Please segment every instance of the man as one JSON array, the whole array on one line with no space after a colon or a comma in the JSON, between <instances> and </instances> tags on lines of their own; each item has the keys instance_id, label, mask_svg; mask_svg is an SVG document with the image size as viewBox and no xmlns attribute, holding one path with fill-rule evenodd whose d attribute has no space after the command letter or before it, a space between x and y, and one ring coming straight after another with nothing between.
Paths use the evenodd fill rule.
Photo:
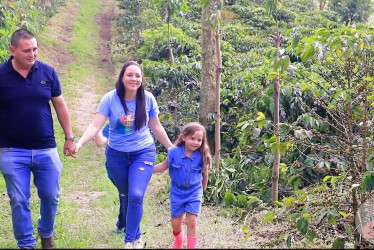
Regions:
<instances>
[{"instance_id":1,"label":"man","mask_svg":"<svg viewBox=\"0 0 374 250\"><path fill-rule=\"evenodd\" d=\"M34 177L34 183L37 189L40 200L40 218L38 222L38 232L41 238L42 248L56 248L52 237L55 226L55 220L60 192L59 182L62 166L57 150L54 134L52 114L49 101L51 101L56 112L59 121L65 134L64 155L75 157L75 146L68 108L62 95L60 83L54 68L36 60L38 52L36 39L32 33L24 29L19 29L12 34L10 50L11 56L9 60L0 66L0 168L5 180L12 212L12 219L14 235L20 248L31 249L36 247L37 239L33 236L34 230L29 207L31 172Z\"/></svg>"}]
</instances>

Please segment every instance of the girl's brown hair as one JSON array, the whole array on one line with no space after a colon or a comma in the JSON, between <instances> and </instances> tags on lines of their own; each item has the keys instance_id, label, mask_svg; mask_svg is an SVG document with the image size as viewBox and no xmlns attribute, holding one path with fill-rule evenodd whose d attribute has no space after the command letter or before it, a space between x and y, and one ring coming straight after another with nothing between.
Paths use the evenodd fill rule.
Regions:
<instances>
[{"instance_id":1,"label":"girl's brown hair","mask_svg":"<svg viewBox=\"0 0 374 250\"><path fill-rule=\"evenodd\" d=\"M203 132L203 136L202 143L200 147L200 151L202 155L203 163L203 172L207 171L211 161L211 156L207 141L207 134L205 128L200 124L196 122L192 122L184 126L177 139L174 144L174 145L179 146L181 146L185 144L184 140L183 142L183 137L187 136L192 135L197 131L201 131Z\"/></svg>"}]
</instances>

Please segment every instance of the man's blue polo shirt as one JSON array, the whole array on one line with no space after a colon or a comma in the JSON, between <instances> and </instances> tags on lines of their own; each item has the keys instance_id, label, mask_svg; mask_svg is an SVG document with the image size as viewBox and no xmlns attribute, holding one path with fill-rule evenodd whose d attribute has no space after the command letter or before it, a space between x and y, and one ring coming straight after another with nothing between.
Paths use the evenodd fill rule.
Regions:
<instances>
[{"instance_id":1,"label":"man's blue polo shirt","mask_svg":"<svg viewBox=\"0 0 374 250\"><path fill-rule=\"evenodd\" d=\"M51 97L56 97L61 95L61 86L57 74L53 68L39 61L36 61L26 78L20 75L13 67L11 62L12 56L9 60L0 66L0 147L12 147L28 149L43 149L56 147L50 103Z\"/></svg>"}]
</instances>

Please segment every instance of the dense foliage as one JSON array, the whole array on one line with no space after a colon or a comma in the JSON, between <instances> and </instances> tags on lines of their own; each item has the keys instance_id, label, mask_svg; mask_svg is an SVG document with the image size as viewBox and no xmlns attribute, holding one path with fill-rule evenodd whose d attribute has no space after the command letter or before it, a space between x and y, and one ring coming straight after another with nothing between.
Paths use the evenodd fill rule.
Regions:
<instances>
[{"instance_id":1,"label":"dense foliage","mask_svg":"<svg viewBox=\"0 0 374 250\"><path fill-rule=\"evenodd\" d=\"M310 215L311 211L335 227L341 221L343 228L333 246L341 246L357 237L353 218L359 204L374 188L372 118L373 47L372 43L373 31L359 23L367 21L372 7L371 1L328 1L326 8L320 10L318 1L225 0L221 9L221 46L223 65L221 89L221 106L222 168L212 168L205 200L247 210L269 201L271 172L274 150L277 146L282 154L280 168L280 200L277 204L292 215L292 219L282 218L290 223L295 223L298 233L312 242L317 236L313 224L316 218ZM139 36L138 43L127 39L127 35L120 36L120 48L127 48L127 56L142 59L149 85L160 104L162 122L171 138L175 138L181 126L187 122L198 120L201 76L201 54L200 35L201 1L146 1L138 2L122 0L120 6L126 14L118 16L118 23L123 34L135 30ZM319 211L309 204L295 212L294 208L320 192L343 187L347 189L342 198L349 206L342 206L342 199L329 197L329 204ZM280 113L281 143L277 145L274 133L273 116L273 88L272 81L276 76L281 80ZM274 43L270 36L278 32L283 36L280 50L274 49ZM142 9L141 22L133 26L131 20L140 13L128 9ZM214 136L213 113L207 128L209 136ZM158 11L158 6L169 6L173 7L172 16L166 12ZM174 62L170 64L168 49L169 42L172 46ZM272 211L265 221L271 221L278 216ZM280 237L290 244L292 237L288 234ZM309 194L306 190L313 190L317 187L318 192ZM269 11L270 3L278 3L273 9ZM187 2L189 8L178 8ZM278 62L273 61L275 56L279 58Z\"/></svg>"},{"instance_id":2,"label":"dense foliage","mask_svg":"<svg viewBox=\"0 0 374 250\"><path fill-rule=\"evenodd\" d=\"M25 0L9 1L1 0L0 4L0 63L1 63L7 60L9 56L9 48L11 34L17 29L21 28L25 28L27 29L36 35L46 22L47 18L51 16L57 9L60 4L64 2L64 0L41 0L37 1L33 0Z\"/></svg>"}]
</instances>

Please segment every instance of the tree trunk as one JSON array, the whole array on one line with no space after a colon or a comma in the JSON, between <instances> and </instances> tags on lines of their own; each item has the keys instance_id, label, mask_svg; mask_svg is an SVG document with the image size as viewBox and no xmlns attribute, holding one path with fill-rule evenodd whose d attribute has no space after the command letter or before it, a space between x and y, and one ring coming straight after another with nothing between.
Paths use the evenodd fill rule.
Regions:
<instances>
[{"instance_id":1,"label":"tree trunk","mask_svg":"<svg viewBox=\"0 0 374 250\"><path fill-rule=\"evenodd\" d=\"M170 65L174 63L173 49L173 45L169 43L167 46L168 51L169 55L169 63Z\"/></svg>"},{"instance_id":2,"label":"tree trunk","mask_svg":"<svg viewBox=\"0 0 374 250\"><path fill-rule=\"evenodd\" d=\"M274 131L276 138L277 145L274 152L274 155L272 171L272 185L271 198L273 202L277 201L278 199L278 191L279 175L280 155L279 150L280 138L279 117L279 98L280 92L279 81L279 77L274 80Z\"/></svg>"},{"instance_id":3,"label":"tree trunk","mask_svg":"<svg viewBox=\"0 0 374 250\"><path fill-rule=\"evenodd\" d=\"M135 51L138 48L139 44L140 37L141 27L138 27L136 31L135 44L134 42L135 47ZM140 19L141 13L141 0L137 0L138 5L137 10L137 15Z\"/></svg>"},{"instance_id":4,"label":"tree trunk","mask_svg":"<svg viewBox=\"0 0 374 250\"><path fill-rule=\"evenodd\" d=\"M215 98L216 86L215 71L216 65L215 46L214 25L212 21L212 16L217 13L217 9L215 8L215 4L216 0L211 0L205 5L203 5L202 10L201 26L202 30L202 75L200 95L199 116L199 121L204 127L211 123L208 119L208 114L215 114ZM208 140L209 146L213 155L215 147L215 138L211 136L208 136Z\"/></svg>"},{"instance_id":5,"label":"tree trunk","mask_svg":"<svg viewBox=\"0 0 374 250\"><path fill-rule=\"evenodd\" d=\"M215 112L215 167L219 167L220 165L220 152L221 148L220 129L220 85L221 81L222 63L220 45L220 28L219 23L217 23L216 32L215 31L216 45L217 64L216 69L216 91Z\"/></svg>"},{"instance_id":6,"label":"tree trunk","mask_svg":"<svg viewBox=\"0 0 374 250\"><path fill-rule=\"evenodd\" d=\"M326 4L326 0L319 0L319 10L322 10L320 11L324 10Z\"/></svg>"},{"instance_id":7,"label":"tree trunk","mask_svg":"<svg viewBox=\"0 0 374 250\"><path fill-rule=\"evenodd\" d=\"M278 199L278 192L279 176L280 154L279 150L280 138L279 114L279 102L280 96L279 77L274 78L274 95L273 93L274 102L273 120L274 126L274 133L276 137L277 146L276 147L274 153L273 165L272 170L272 183L271 198L273 202L277 201ZM279 51L281 40L282 42L283 37L279 34L271 36L273 38L275 45L275 49L276 47ZM274 63L275 63L280 59L277 55L274 59Z\"/></svg>"}]
</instances>

